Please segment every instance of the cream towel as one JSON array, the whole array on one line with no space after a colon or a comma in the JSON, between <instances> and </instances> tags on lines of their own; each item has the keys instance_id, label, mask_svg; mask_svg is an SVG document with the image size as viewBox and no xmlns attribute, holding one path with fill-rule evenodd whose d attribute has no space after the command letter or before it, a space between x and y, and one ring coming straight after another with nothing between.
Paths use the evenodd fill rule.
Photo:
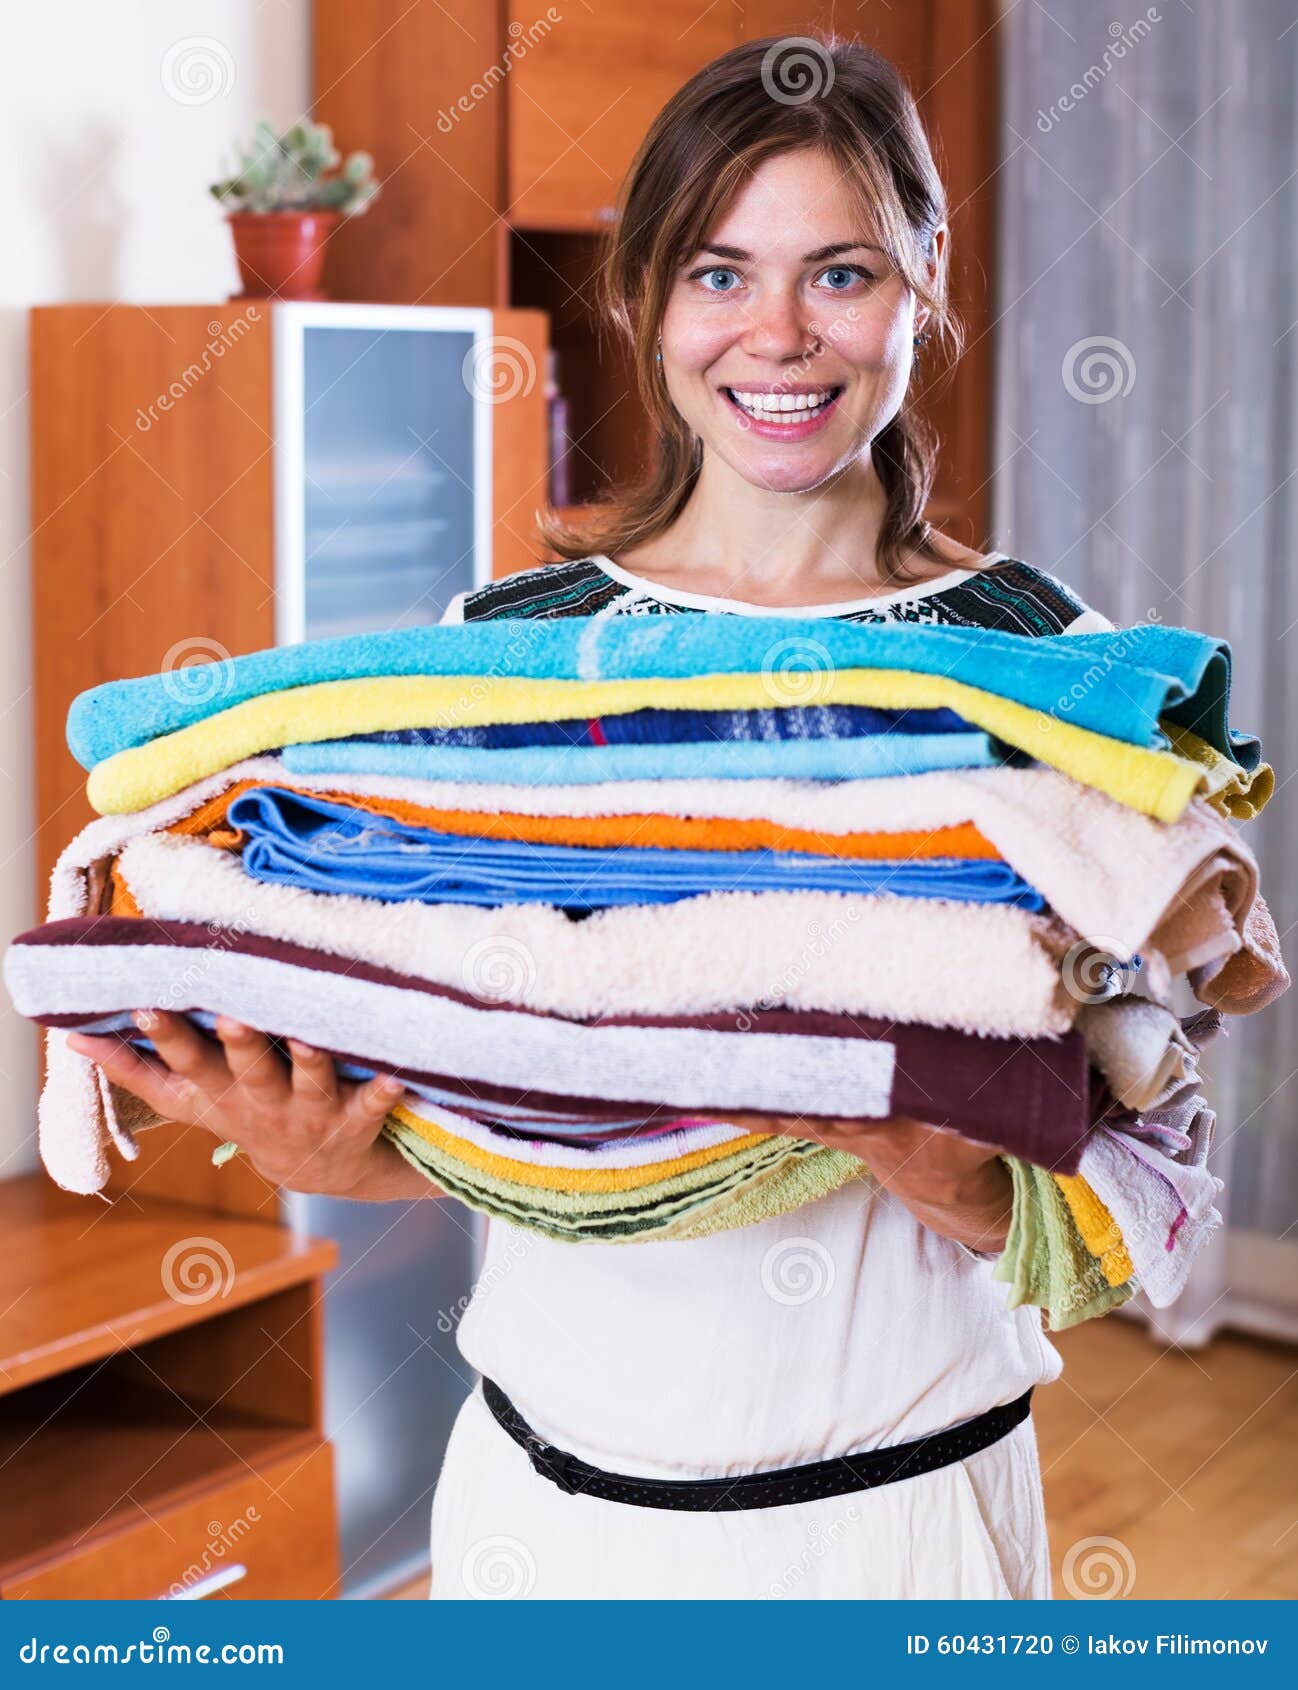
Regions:
<instances>
[{"instance_id":1,"label":"cream towel","mask_svg":"<svg viewBox=\"0 0 1298 1690\"><path fill-rule=\"evenodd\" d=\"M55 872L49 917L84 913L69 881L134 836L164 829L243 778L317 791L354 792L449 808L548 815L664 814L764 819L824 833L919 831L971 821L1077 934L1124 962L1146 949L1161 952L1173 972L1211 965L1243 947L1274 978L1269 915L1247 936L1247 918L1257 898L1257 862L1234 828L1203 801L1195 801L1176 824L1159 823L1051 769L989 769L834 783L786 781L667 781L545 788L478 786L359 776L289 776L276 756L246 760L148 809L91 823L65 851ZM1215 1003L1233 1014L1231 965L1217 974Z\"/></svg>"},{"instance_id":2,"label":"cream towel","mask_svg":"<svg viewBox=\"0 0 1298 1690\"><path fill-rule=\"evenodd\" d=\"M669 904L609 908L577 922L545 905L472 906L396 903L253 881L230 853L175 835L133 840L121 853L119 868L143 914L229 926L374 963L511 1005L584 1020L604 1014L683 1014L742 1011L765 1006L882 1016L992 1036L1046 1037L1068 1031L1078 1007L1059 971L1072 936L1051 918L1003 906L825 893L714 893ZM898 968L900 955L915 959L915 967Z\"/></svg>"}]
</instances>

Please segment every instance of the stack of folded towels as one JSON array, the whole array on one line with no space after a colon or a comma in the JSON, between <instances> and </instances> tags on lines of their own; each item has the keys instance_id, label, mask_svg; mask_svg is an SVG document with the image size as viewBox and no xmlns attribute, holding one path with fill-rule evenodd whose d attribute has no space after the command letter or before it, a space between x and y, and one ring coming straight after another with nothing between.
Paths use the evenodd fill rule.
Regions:
<instances>
[{"instance_id":1,"label":"stack of folded towels","mask_svg":"<svg viewBox=\"0 0 1298 1690\"><path fill-rule=\"evenodd\" d=\"M309 643L96 688L75 700L67 731L99 816L68 846L54 871L47 923L13 941L5 976L19 1010L51 1029L39 1135L46 1168L67 1189L93 1192L108 1179L107 1143L131 1158L150 1115L66 1045L66 1032L114 1033L147 1050L131 1012L167 1008L209 1029L220 1013L330 1052L346 1077L394 1072L408 1088L382 1130L432 1183L471 1206L559 1240L679 1240L767 1219L868 1174L862 1160L816 1142L816 1117L913 1116L1002 1151L1015 1180L1014 1228L994 1271L1060 1327L1143 1291L1169 1303L1218 1217L1198 1054L1228 1015L1260 1010L1289 984L1252 855L1233 824L1262 808L1275 781L1256 740L1229 728L1230 650L1208 636L1166 626L1034 638L974 629L702 615L482 623ZM806 1138L747 1130L728 1115L803 1116Z\"/></svg>"}]
</instances>

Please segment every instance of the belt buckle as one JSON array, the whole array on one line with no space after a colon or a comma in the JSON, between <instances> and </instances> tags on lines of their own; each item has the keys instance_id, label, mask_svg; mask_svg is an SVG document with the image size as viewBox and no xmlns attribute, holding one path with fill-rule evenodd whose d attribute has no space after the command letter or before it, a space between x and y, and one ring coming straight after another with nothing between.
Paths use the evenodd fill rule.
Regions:
<instances>
[{"instance_id":1,"label":"belt buckle","mask_svg":"<svg viewBox=\"0 0 1298 1690\"><path fill-rule=\"evenodd\" d=\"M529 1432L525 1439L525 1447L530 1463L538 1474L554 1483L566 1494L577 1494L577 1488L572 1482L569 1476L570 1457L547 1442L534 1433Z\"/></svg>"}]
</instances>

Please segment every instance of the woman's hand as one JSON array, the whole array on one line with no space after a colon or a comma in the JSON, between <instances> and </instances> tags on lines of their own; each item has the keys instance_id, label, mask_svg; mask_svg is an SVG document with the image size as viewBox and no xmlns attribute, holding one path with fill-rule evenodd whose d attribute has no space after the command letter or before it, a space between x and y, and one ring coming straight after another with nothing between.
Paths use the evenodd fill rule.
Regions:
<instances>
[{"instance_id":1,"label":"woman's hand","mask_svg":"<svg viewBox=\"0 0 1298 1690\"><path fill-rule=\"evenodd\" d=\"M204 1036L181 1015L141 1011L133 1019L153 1042L158 1058L140 1053L114 1038L70 1035L70 1047L97 1062L110 1080L137 1095L162 1118L204 1127L219 1140L236 1143L267 1182L303 1193L360 1196L375 1199L438 1194L379 1134L386 1113L405 1091L401 1082L382 1075L362 1085L338 1080L331 1057L291 1040L292 1065L285 1063L263 1034L222 1016L217 1022L218 1042Z\"/></svg>"},{"instance_id":2,"label":"woman's hand","mask_svg":"<svg viewBox=\"0 0 1298 1690\"><path fill-rule=\"evenodd\" d=\"M850 1120L814 1117L725 1114L724 1120L749 1130L813 1140L860 1157L880 1184L889 1189L924 1225L977 1251L1000 1252L1008 1236L1013 1204L1013 1179L999 1152L908 1117L895 1116L880 1120Z\"/></svg>"}]
</instances>

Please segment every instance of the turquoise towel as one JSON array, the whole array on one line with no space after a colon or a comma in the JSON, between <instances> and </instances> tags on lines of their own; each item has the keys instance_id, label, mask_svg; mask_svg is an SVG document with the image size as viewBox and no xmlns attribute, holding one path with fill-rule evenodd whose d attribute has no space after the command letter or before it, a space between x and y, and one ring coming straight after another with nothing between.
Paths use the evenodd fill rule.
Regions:
<instances>
[{"instance_id":1,"label":"turquoise towel","mask_svg":"<svg viewBox=\"0 0 1298 1690\"><path fill-rule=\"evenodd\" d=\"M618 780L690 778L726 779L775 778L835 780L911 774L943 769L989 766L1001 762L987 734L881 735L863 739L609 745L604 747L548 746L496 749L378 743L365 737L287 745L280 754L290 773L364 773L433 780L533 785L597 783Z\"/></svg>"},{"instance_id":2,"label":"turquoise towel","mask_svg":"<svg viewBox=\"0 0 1298 1690\"><path fill-rule=\"evenodd\" d=\"M814 674L832 668L890 668L952 677L1130 744L1150 745L1164 714L1249 769L1261 758L1258 742L1229 729L1230 648L1226 643L1190 630L1152 625L1085 635L1027 636L976 628L705 614L687 618L619 617L490 622L359 635L256 652L209 666L107 683L77 697L68 714L68 745L86 769L128 747L139 746L258 695L315 682L374 676L463 674L567 679L618 679L765 672L772 676L772 705L815 700Z\"/></svg>"}]
</instances>

